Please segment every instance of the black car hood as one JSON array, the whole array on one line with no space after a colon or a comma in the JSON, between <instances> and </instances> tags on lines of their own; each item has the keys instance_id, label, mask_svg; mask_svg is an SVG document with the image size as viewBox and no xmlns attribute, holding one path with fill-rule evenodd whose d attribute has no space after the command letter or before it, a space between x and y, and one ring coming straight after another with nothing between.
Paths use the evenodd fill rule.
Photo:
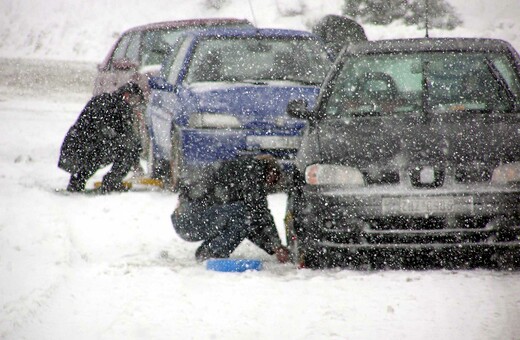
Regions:
<instances>
[{"instance_id":1,"label":"black car hood","mask_svg":"<svg viewBox=\"0 0 520 340\"><path fill-rule=\"evenodd\" d=\"M444 114L428 118L422 117L360 117L349 119L328 119L321 122L317 128L321 162L351 165L362 168L375 164L402 163L397 165L409 168L418 165L445 166L449 164L458 165L480 163L492 165L504 162L520 161L520 117L516 114L463 114Z\"/></svg>"}]
</instances>

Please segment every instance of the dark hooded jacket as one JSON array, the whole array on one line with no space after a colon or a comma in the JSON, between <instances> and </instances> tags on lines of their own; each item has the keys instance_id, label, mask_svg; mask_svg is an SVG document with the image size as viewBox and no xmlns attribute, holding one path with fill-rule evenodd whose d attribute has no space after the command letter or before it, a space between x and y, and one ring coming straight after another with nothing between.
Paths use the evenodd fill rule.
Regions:
<instances>
[{"instance_id":1,"label":"dark hooded jacket","mask_svg":"<svg viewBox=\"0 0 520 340\"><path fill-rule=\"evenodd\" d=\"M76 121L66 135L62 145L58 165L62 169L70 173L74 173L92 162L100 165L109 165L113 160L113 155L123 148L140 148L140 143L138 137L135 133L132 125L133 115L132 108L123 98L123 92L129 92L128 86L124 86L112 93L104 93L94 97L88 102Z\"/></svg>"},{"instance_id":2,"label":"dark hooded jacket","mask_svg":"<svg viewBox=\"0 0 520 340\"><path fill-rule=\"evenodd\" d=\"M262 230L255 243L269 253L273 253L273 249L281 244L277 232L275 224L268 206L267 196L269 191L266 178L267 174L268 161L248 156L244 156L233 160L225 161L215 167L210 167L200 172L202 176L192 183L183 183L179 189L179 208L181 212L185 203L194 203L200 207L207 207L237 202L244 202L249 219ZM265 241L257 241L263 237Z\"/></svg>"},{"instance_id":3,"label":"dark hooded jacket","mask_svg":"<svg viewBox=\"0 0 520 340\"><path fill-rule=\"evenodd\" d=\"M247 156L243 156L236 159L225 161L219 164L215 167L209 167L201 171L201 177L190 183L184 183L179 189L180 194L179 199L181 202L185 201L196 202L200 205L205 207L217 204L223 204L241 201L245 203L249 213L253 215L258 214L262 215L269 212L267 205L267 198L268 190L266 178L267 172L267 166L266 161Z\"/></svg>"}]
</instances>

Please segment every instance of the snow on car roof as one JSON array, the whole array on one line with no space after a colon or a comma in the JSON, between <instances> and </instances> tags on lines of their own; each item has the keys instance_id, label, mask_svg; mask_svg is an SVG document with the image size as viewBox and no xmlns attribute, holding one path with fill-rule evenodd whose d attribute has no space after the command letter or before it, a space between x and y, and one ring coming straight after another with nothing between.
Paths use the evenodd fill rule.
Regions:
<instances>
[{"instance_id":1,"label":"snow on car roof","mask_svg":"<svg viewBox=\"0 0 520 340\"><path fill-rule=\"evenodd\" d=\"M307 38L320 39L319 37L312 33L305 31L289 29L282 29L264 28L262 29L251 27L232 28L226 27L212 27L212 28L200 30L197 29L191 30L185 33L187 35L198 36L202 37L209 36L232 37L251 37L255 36L286 37L303 37Z\"/></svg>"},{"instance_id":2,"label":"snow on car roof","mask_svg":"<svg viewBox=\"0 0 520 340\"><path fill-rule=\"evenodd\" d=\"M440 51L465 51L498 52L509 52L513 50L512 46L506 41L498 39L476 38L414 38L412 39L405 39L385 40L361 42L350 46L348 52L355 55L364 54L381 53L404 52Z\"/></svg>"},{"instance_id":3,"label":"snow on car roof","mask_svg":"<svg viewBox=\"0 0 520 340\"><path fill-rule=\"evenodd\" d=\"M170 29L191 27L202 26L208 26L236 24L242 24L246 26L253 26L249 21L245 19L229 18L207 18L203 19L197 19L181 20L169 21L150 23L145 25L137 26L131 28L124 32L125 33L136 31L152 30L163 29Z\"/></svg>"}]
</instances>

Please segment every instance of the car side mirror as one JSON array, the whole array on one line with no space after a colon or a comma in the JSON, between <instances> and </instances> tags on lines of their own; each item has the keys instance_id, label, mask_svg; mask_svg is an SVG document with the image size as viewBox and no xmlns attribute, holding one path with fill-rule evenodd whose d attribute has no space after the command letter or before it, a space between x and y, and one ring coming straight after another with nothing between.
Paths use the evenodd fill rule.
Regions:
<instances>
[{"instance_id":1,"label":"car side mirror","mask_svg":"<svg viewBox=\"0 0 520 340\"><path fill-rule=\"evenodd\" d=\"M291 117L300 119L304 119L308 120L309 119L311 115L311 111L308 110L308 101L305 99L294 99L290 101L289 102L286 109L286 113Z\"/></svg>"},{"instance_id":2,"label":"car side mirror","mask_svg":"<svg viewBox=\"0 0 520 340\"><path fill-rule=\"evenodd\" d=\"M174 85L167 82L165 78L161 77L150 77L148 81L148 83L151 89L160 90L169 92L173 92L175 91L175 87Z\"/></svg>"}]
</instances>

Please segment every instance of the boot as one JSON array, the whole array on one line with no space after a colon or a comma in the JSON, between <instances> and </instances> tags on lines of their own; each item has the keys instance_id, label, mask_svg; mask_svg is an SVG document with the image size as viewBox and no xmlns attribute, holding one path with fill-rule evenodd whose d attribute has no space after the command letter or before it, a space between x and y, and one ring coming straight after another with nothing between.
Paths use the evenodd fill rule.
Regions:
<instances>
[{"instance_id":1,"label":"boot","mask_svg":"<svg viewBox=\"0 0 520 340\"><path fill-rule=\"evenodd\" d=\"M70 192L81 192L85 190L86 183L88 178L85 176L84 172L80 171L76 173L75 173L70 176L69 182L66 190Z\"/></svg>"},{"instance_id":2,"label":"boot","mask_svg":"<svg viewBox=\"0 0 520 340\"><path fill-rule=\"evenodd\" d=\"M123 181L118 181L112 180L106 176L102 179L102 184L100 188L101 193L120 192L124 192L128 191L128 188L121 182Z\"/></svg>"}]
</instances>

